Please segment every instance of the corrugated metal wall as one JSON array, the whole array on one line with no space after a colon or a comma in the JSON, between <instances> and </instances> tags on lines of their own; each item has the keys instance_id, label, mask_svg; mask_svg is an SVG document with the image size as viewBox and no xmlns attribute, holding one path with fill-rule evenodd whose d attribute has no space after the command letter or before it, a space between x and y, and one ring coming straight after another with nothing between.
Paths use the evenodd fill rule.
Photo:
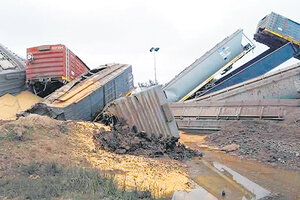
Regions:
<instances>
[{"instance_id":1,"label":"corrugated metal wall","mask_svg":"<svg viewBox=\"0 0 300 200\"><path fill-rule=\"evenodd\" d=\"M147 89L138 93L133 94L128 97L123 97L116 100L109 104L105 111L107 111L112 114L119 118L124 119L131 126L135 125L138 131L143 131L149 134L154 134L157 136L171 137L169 136L179 137L178 129L175 120L171 111L165 95L160 86L156 86Z\"/></svg>"}]
</instances>

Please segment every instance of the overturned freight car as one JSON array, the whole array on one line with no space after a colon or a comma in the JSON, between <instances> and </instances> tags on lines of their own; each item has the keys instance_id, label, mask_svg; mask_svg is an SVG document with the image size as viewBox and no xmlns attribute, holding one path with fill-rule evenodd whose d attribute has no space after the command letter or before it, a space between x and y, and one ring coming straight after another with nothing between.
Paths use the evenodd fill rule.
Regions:
<instances>
[{"instance_id":1,"label":"overturned freight car","mask_svg":"<svg viewBox=\"0 0 300 200\"><path fill-rule=\"evenodd\" d=\"M44 97L50 94L57 89L89 70L87 66L83 61L64 45L60 44L56 45L46 45L28 48L27 51L26 74L26 79L29 86L32 91L39 96Z\"/></svg>"},{"instance_id":2,"label":"overturned freight car","mask_svg":"<svg viewBox=\"0 0 300 200\"><path fill-rule=\"evenodd\" d=\"M275 68L281 64L294 57L295 58L300 59L300 24L282 16L274 13L271 13L265 17L259 22L256 33L254 35L254 39L258 42L265 44L271 48L266 50L260 54L227 74L214 82L214 84L209 87L205 88L199 96L204 96L212 93L235 85L251 79L255 78L268 72Z\"/></svg>"},{"instance_id":3,"label":"overturned freight car","mask_svg":"<svg viewBox=\"0 0 300 200\"><path fill-rule=\"evenodd\" d=\"M131 92L134 88L133 84L132 67L131 65L123 64L106 64L108 65L103 65L84 74L65 85L50 95L46 97L44 102L36 105L25 113L34 113L51 116L53 118L67 120L92 120L94 116L102 110L106 104L117 98L124 96Z\"/></svg>"},{"instance_id":4,"label":"overturned freight car","mask_svg":"<svg viewBox=\"0 0 300 200\"><path fill-rule=\"evenodd\" d=\"M0 96L9 93L13 95L17 94L25 89L25 64L21 58L12 52L2 45L0 43Z\"/></svg>"},{"instance_id":5,"label":"overturned freight car","mask_svg":"<svg viewBox=\"0 0 300 200\"><path fill-rule=\"evenodd\" d=\"M256 33L254 36L255 40L268 46L271 48L275 49L280 47L289 42L291 42L299 46L300 46L300 24L294 21L276 13L272 12L272 13L266 16L259 22ZM300 57L297 58L300 59Z\"/></svg>"},{"instance_id":6,"label":"overturned freight car","mask_svg":"<svg viewBox=\"0 0 300 200\"><path fill-rule=\"evenodd\" d=\"M169 102L182 102L188 99L193 98L197 93L201 93L202 90L212 85L216 77L221 74L222 75L227 73L232 67L234 63L240 59L254 48L256 46L243 34L243 30L239 29L231 35L219 43L189 66L182 71L163 87Z\"/></svg>"},{"instance_id":7,"label":"overturned freight car","mask_svg":"<svg viewBox=\"0 0 300 200\"><path fill-rule=\"evenodd\" d=\"M103 111L104 114L112 115L116 117L120 120L125 120L127 124L131 127L135 126L138 132L144 132L150 135L153 135L157 137L166 137L164 138L172 137L179 138L179 134L175 119L171 110L165 94L160 86L154 86L136 93L134 93L127 97L123 97L109 103Z\"/></svg>"}]
</instances>

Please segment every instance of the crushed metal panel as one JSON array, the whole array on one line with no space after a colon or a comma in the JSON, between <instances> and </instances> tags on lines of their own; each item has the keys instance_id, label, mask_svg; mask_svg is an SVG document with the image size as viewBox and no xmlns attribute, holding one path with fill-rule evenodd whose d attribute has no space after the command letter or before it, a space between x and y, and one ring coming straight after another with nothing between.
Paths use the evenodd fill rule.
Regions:
<instances>
[{"instance_id":1,"label":"crushed metal panel","mask_svg":"<svg viewBox=\"0 0 300 200\"><path fill-rule=\"evenodd\" d=\"M14 95L17 94L22 91L25 90L25 64L22 59L2 45L0 43L0 96L5 95L3 94L9 93Z\"/></svg>"},{"instance_id":2,"label":"crushed metal panel","mask_svg":"<svg viewBox=\"0 0 300 200\"><path fill-rule=\"evenodd\" d=\"M165 95L160 86L156 86L147 89L138 93L133 94L128 97L123 97L116 100L110 103L107 107L104 112L108 112L114 115L119 118L124 119L131 126L136 126L138 131L143 131L149 134L154 134L157 136L170 137L179 137L178 129L175 120L171 111Z\"/></svg>"}]
</instances>

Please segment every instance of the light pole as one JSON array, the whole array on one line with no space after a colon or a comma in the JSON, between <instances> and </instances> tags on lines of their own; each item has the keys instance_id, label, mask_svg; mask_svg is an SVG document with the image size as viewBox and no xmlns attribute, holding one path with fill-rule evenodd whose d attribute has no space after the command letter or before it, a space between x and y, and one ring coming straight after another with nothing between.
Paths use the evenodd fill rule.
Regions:
<instances>
[{"instance_id":1,"label":"light pole","mask_svg":"<svg viewBox=\"0 0 300 200\"><path fill-rule=\"evenodd\" d=\"M157 51L161 48L157 47L152 47L150 50L150 52L153 52L154 58L154 67L155 81L156 86L158 84L157 80L156 71L156 54L155 56L156 52L159 52Z\"/></svg>"}]
</instances>

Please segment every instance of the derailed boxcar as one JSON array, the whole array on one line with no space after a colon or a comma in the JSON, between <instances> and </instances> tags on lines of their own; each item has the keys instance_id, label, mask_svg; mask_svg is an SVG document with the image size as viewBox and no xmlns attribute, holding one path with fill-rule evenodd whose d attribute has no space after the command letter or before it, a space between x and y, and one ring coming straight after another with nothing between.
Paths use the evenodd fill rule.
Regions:
<instances>
[{"instance_id":1,"label":"derailed boxcar","mask_svg":"<svg viewBox=\"0 0 300 200\"><path fill-rule=\"evenodd\" d=\"M255 40L268 46L271 48L277 48L289 42L291 42L300 46L300 24L294 21L276 13L272 12L272 13L264 17L258 24L256 33L254 37Z\"/></svg>"},{"instance_id":2,"label":"derailed boxcar","mask_svg":"<svg viewBox=\"0 0 300 200\"><path fill-rule=\"evenodd\" d=\"M27 51L26 74L26 78L27 82L34 92L42 96L46 96L66 83L71 81L82 74L88 71L89 69L83 61L64 45L59 44L57 45L46 45L28 48Z\"/></svg>"},{"instance_id":3,"label":"derailed boxcar","mask_svg":"<svg viewBox=\"0 0 300 200\"><path fill-rule=\"evenodd\" d=\"M225 72L232 68L232 64L242 57L252 49L255 47L247 38L247 44L242 44L244 36L243 30L238 30L219 43L189 66L182 71L163 87L166 94L169 102L185 101L187 99L195 95L195 93L203 87L211 82L218 73L227 73Z\"/></svg>"},{"instance_id":4,"label":"derailed boxcar","mask_svg":"<svg viewBox=\"0 0 300 200\"><path fill-rule=\"evenodd\" d=\"M94 116L102 110L106 104L115 99L125 95L133 90L134 86L133 85L132 66L124 64L110 64L106 65L103 65L86 73L62 87L50 95L46 97L44 104L38 104L27 112L30 113L36 113L44 115L49 115L53 118L67 120L65 119L76 120L92 120Z\"/></svg>"},{"instance_id":5,"label":"derailed boxcar","mask_svg":"<svg viewBox=\"0 0 300 200\"><path fill-rule=\"evenodd\" d=\"M23 60L15 54L2 45L0 43L0 96L9 93L13 95L17 94L25 89L25 64Z\"/></svg>"}]
</instances>

